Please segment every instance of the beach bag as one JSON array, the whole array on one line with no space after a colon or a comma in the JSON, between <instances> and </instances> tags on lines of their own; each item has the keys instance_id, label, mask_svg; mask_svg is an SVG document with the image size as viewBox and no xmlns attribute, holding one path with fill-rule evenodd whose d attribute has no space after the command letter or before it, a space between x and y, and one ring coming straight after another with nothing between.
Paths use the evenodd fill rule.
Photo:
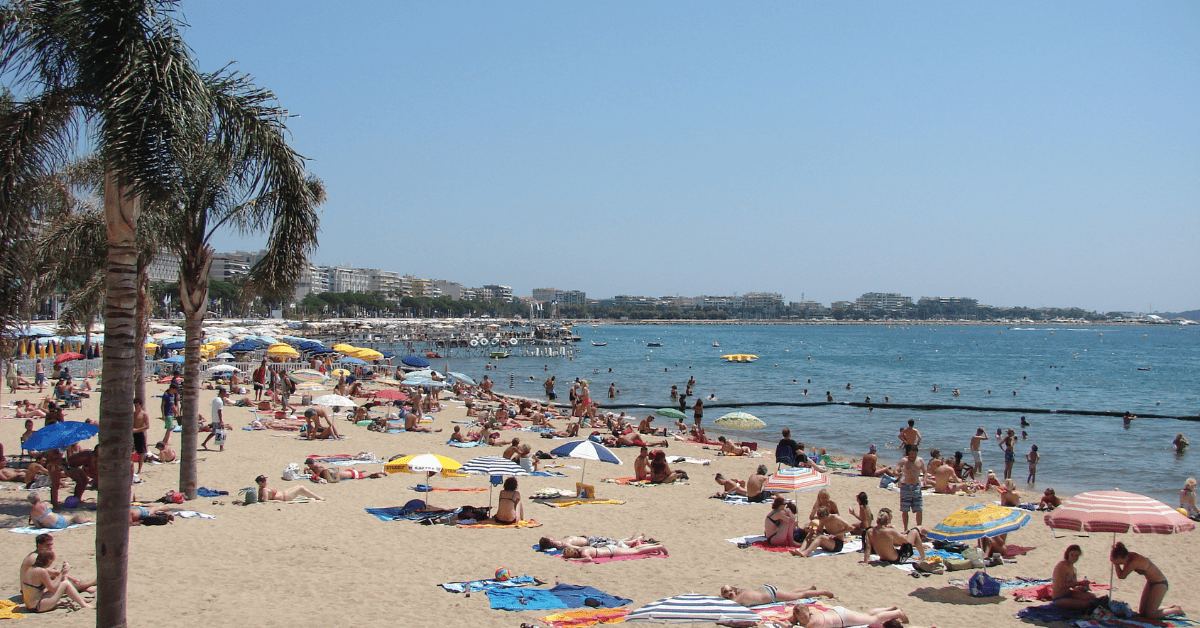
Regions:
<instances>
[{"instance_id":1,"label":"beach bag","mask_svg":"<svg viewBox=\"0 0 1200 628\"><path fill-rule=\"evenodd\" d=\"M885 474L886 475L881 476L880 479L879 488L886 489L894 483L896 482L896 478Z\"/></svg>"},{"instance_id":2,"label":"beach bag","mask_svg":"<svg viewBox=\"0 0 1200 628\"><path fill-rule=\"evenodd\" d=\"M249 487L241 489L240 493L242 494L242 500L245 505L253 504L258 502L257 488Z\"/></svg>"},{"instance_id":3,"label":"beach bag","mask_svg":"<svg viewBox=\"0 0 1200 628\"><path fill-rule=\"evenodd\" d=\"M307 474L302 474L298 463L292 462L283 470L282 479L286 481L293 481L305 476Z\"/></svg>"},{"instance_id":4,"label":"beach bag","mask_svg":"<svg viewBox=\"0 0 1200 628\"><path fill-rule=\"evenodd\" d=\"M1001 588L999 582L982 571L977 571L969 580L969 592L972 597L986 597L999 596Z\"/></svg>"}]
</instances>

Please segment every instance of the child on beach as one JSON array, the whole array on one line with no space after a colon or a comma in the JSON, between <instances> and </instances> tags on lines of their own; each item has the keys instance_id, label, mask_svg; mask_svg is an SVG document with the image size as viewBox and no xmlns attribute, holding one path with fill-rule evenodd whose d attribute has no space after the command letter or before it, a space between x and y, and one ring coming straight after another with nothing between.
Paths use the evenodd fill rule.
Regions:
<instances>
[{"instance_id":1,"label":"child on beach","mask_svg":"<svg viewBox=\"0 0 1200 628\"><path fill-rule=\"evenodd\" d=\"M1032 445L1031 450L1026 456L1028 463L1029 472L1027 479L1027 483L1032 484L1036 482L1036 477L1037 465L1040 459L1040 456L1037 445Z\"/></svg>"}]
</instances>

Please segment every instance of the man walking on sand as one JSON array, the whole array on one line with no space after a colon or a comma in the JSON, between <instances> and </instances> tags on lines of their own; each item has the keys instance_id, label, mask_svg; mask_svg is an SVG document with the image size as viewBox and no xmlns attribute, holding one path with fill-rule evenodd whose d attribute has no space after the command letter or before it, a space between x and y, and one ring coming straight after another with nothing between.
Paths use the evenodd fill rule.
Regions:
<instances>
[{"instance_id":1,"label":"man walking on sand","mask_svg":"<svg viewBox=\"0 0 1200 628\"><path fill-rule=\"evenodd\" d=\"M974 476L982 475L983 464L982 459L981 444L983 440L990 440L984 428L978 427L975 435L971 438L970 445L970 449L974 462Z\"/></svg>"},{"instance_id":2,"label":"man walking on sand","mask_svg":"<svg viewBox=\"0 0 1200 628\"><path fill-rule=\"evenodd\" d=\"M138 463L137 468L137 474L141 474L143 465L148 453L146 435L149 429L149 417L144 408L144 400L139 397L134 399L133 428L133 445L137 458Z\"/></svg>"},{"instance_id":3,"label":"man walking on sand","mask_svg":"<svg viewBox=\"0 0 1200 628\"><path fill-rule=\"evenodd\" d=\"M215 436L219 451L223 452L226 438L226 433L227 425L224 421L223 410L228 392L224 387L217 387L217 394L212 403L211 433L209 435L201 445L202 449L208 450L208 444Z\"/></svg>"},{"instance_id":4,"label":"man walking on sand","mask_svg":"<svg viewBox=\"0 0 1200 628\"><path fill-rule=\"evenodd\" d=\"M909 530L909 512L916 512L916 526L921 527L923 515L923 501L921 491L926 470L924 460L918 456L918 447L914 445L906 445L906 457L902 459L898 465L901 472L901 495L900 508L902 515L902 524L905 531Z\"/></svg>"}]
</instances>

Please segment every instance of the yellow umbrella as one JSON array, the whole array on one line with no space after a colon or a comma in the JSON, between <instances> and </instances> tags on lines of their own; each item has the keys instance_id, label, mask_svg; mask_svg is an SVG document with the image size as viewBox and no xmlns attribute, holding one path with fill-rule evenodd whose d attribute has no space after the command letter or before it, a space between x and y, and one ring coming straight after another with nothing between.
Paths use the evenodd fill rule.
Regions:
<instances>
[{"instance_id":1,"label":"yellow umbrella","mask_svg":"<svg viewBox=\"0 0 1200 628\"><path fill-rule=\"evenodd\" d=\"M153 342L147 342L145 345L145 349L151 351L157 349L159 345Z\"/></svg>"},{"instance_id":2,"label":"yellow umbrella","mask_svg":"<svg viewBox=\"0 0 1200 628\"><path fill-rule=\"evenodd\" d=\"M441 473L445 478L456 474L452 473L463 466L453 459L444 456L432 454L408 455L385 463L384 471L391 473Z\"/></svg>"},{"instance_id":3,"label":"yellow umbrella","mask_svg":"<svg viewBox=\"0 0 1200 628\"><path fill-rule=\"evenodd\" d=\"M352 345L346 344L342 344L337 344L332 346L331 349L340 353L348 355L360 349Z\"/></svg>"},{"instance_id":4,"label":"yellow umbrella","mask_svg":"<svg viewBox=\"0 0 1200 628\"><path fill-rule=\"evenodd\" d=\"M350 376L352 373L345 369L336 369L330 372L332 377Z\"/></svg>"},{"instance_id":5,"label":"yellow umbrella","mask_svg":"<svg viewBox=\"0 0 1200 628\"><path fill-rule=\"evenodd\" d=\"M353 357L368 361L372 361L382 359L383 357L382 353L368 348L362 348L350 354L347 354Z\"/></svg>"},{"instance_id":6,"label":"yellow umbrella","mask_svg":"<svg viewBox=\"0 0 1200 628\"><path fill-rule=\"evenodd\" d=\"M279 345L273 346L268 349L267 354L274 357L299 357L299 353L293 348L285 344L283 345Z\"/></svg>"}]
</instances>

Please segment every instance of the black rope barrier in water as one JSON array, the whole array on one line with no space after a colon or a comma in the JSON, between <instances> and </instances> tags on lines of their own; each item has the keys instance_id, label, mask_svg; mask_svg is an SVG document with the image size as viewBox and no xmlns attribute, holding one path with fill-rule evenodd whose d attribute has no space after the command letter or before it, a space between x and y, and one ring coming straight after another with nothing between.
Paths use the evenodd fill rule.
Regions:
<instances>
[{"instance_id":1,"label":"black rope barrier in water","mask_svg":"<svg viewBox=\"0 0 1200 628\"><path fill-rule=\"evenodd\" d=\"M763 401L759 402L729 403L705 405L705 409L725 408L734 409L754 407L803 407L846 406L864 408L899 409L922 411L936 411L953 410L983 412L1001 412L1025 414L1061 414L1114 417L1124 417L1124 411L1078 410L1033 408L993 407L962 405L938 404L869 403L861 402L781 402ZM1200 415L1177 416L1147 413L1135 413L1138 418L1153 418L1195 421L1200 421ZM601 407L606 410L653 409L657 407L644 404L605 404Z\"/></svg>"}]
</instances>

